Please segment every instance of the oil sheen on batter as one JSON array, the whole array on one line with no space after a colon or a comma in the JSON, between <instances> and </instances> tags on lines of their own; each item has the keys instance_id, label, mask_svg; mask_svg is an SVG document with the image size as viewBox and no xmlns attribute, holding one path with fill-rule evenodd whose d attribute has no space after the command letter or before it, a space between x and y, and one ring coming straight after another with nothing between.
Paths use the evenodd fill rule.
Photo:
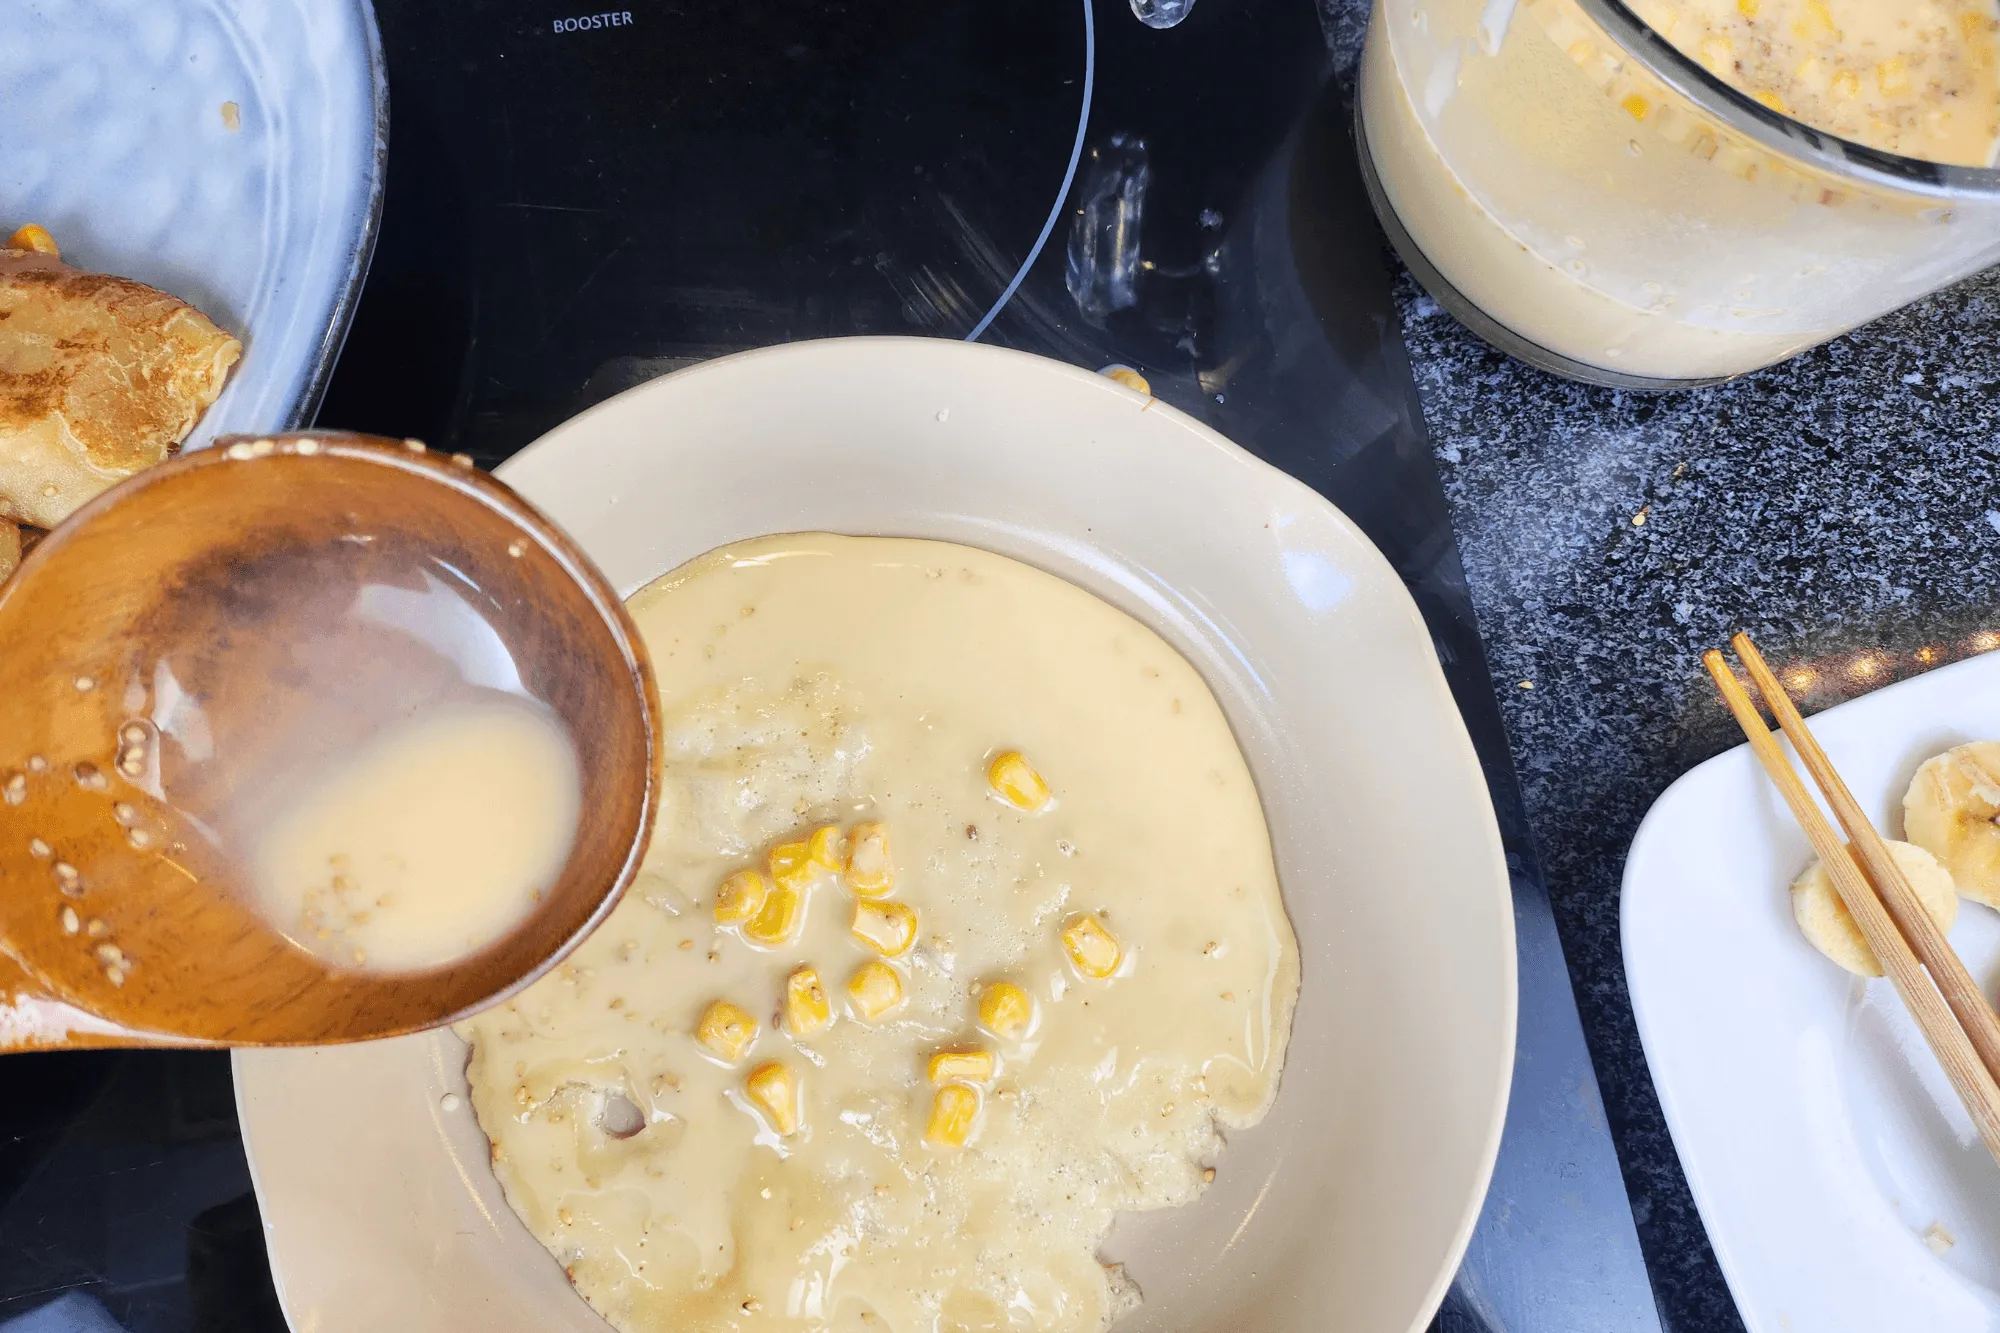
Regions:
<instances>
[{"instance_id":1,"label":"oil sheen on batter","mask_svg":"<svg viewBox=\"0 0 2000 1333\"><path fill-rule=\"evenodd\" d=\"M1061 580L999 556L947 543L815 535L768 537L713 551L636 594L630 607L651 651L665 707L663 812L635 890L566 964L508 1003L464 1023L474 1104L508 1200L598 1311L622 1331L1098 1329L1138 1295L1095 1255L1117 1212L1188 1204L1212 1176L1224 1129L1257 1122L1274 1095L1296 993L1299 963L1255 789L1221 710L1191 665L1132 618Z\"/></svg>"}]
</instances>

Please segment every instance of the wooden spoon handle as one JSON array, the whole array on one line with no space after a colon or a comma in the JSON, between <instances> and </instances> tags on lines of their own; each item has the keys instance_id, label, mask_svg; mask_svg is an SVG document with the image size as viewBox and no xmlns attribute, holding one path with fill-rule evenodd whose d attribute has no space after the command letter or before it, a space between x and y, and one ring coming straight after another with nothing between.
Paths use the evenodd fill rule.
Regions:
<instances>
[{"instance_id":1,"label":"wooden spoon handle","mask_svg":"<svg viewBox=\"0 0 2000 1333\"><path fill-rule=\"evenodd\" d=\"M205 1043L138 1032L107 1021L50 995L15 959L0 949L0 1053L115 1047L202 1047Z\"/></svg>"}]
</instances>

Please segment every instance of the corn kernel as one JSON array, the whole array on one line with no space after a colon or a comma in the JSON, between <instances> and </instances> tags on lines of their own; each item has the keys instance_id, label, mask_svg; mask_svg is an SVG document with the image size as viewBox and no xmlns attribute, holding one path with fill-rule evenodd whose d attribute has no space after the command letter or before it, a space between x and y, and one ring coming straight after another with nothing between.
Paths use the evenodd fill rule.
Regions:
<instances>
[{"instance_id":1,"label":"corn kernel","mask_svg":"<svg viewBox=\"0 0 2000 1333\"><path fill-rule=\"evenodd\" d=\"M30 251L60 258L59 247L50 233L38 224L29 223L22 226L12 233L5 244L5 248Z\"/></svg>"},{"instance_id":2,"label":"corn kernel","mask_svg":"<svg viewBox=\"0 0 2000 1333\"><path fill-rule=\"evenodd\" d=\"M853 1010L858 1017L871 1022L884 1017L904 1003L904 989L902 980L896 969L884 962L871 961L858 968L848 979L847 988Z\"/></svg>"},{"instance_id":3,"label":"corn kernel","mask_svg":"<svg viewBox=\"0 0 2000 1333\"><path fill-rule=\"evenodd\" d=\"M1740 14L1745 18L1754 19L1758 14L1760 7L1759 0L1737 0L1737 7Z\"/></svg>"},{"instance_id":4,"label":"corn kernel","mask_svg":"<svg viewBox=\"0 0 2000 1333\"><path fill-rule=\"evenodd\" d=\"M767 857L767 868L772 880L781 887L797 892L803 889L817 872L812 860L809 841L801 840L778 844L772 848Z\"/></svg>"},{"instance_id":5,"label":"corn kernel","mask_svg":"<svg viewBox=\"0 0 2000 1333\"><path fill-rule=\"evenodd\" d=\"M977 1091L962 1084L949 1084L938 1089L934 1096L932 1109L925 1137L933 1145L954 1147L962 1146L971 1136L980 1107L981 1098Z\"/></svg>"},{"instance_id":6,"label":"corn kernel","mask_svg":"<svg viewBox=\"0 0 2000 1333\"><path fill-rule=\"evenodd\" d=\"M800 893L786 887L775 887L769 893L762 909L756 917L743 926L743 935L749 941L767 947L775 947L788 942L796 936L804 918L804 899Z\"/></svg>"},{"instance_id":7,"label":"corn kernel","mask_svg":"<svg viewBox=\"0 0 2000 1333\"><path fill-rule=\"evenodd\" d=\"M1123 952L1119 942L1094 915L1084 914L1072 918L1062 929L1062 938L1066 951L1079 973L1087 977L1102 979L1111 976L1122 962Z\"/></svg>"},{"instance_id":8,"label":"corn kernel","mask_svg":"<svg viewBox=\"0 0 2000 1333\"><path fill-rule=\"evenodd\" d=\"M749 1074L745 1081L745 1094L764 1114L774 1130L781 1136L789 1136L798 1130L801 1118L798 1077L784 1064L773 1062L760 1066Z\"/></svg>"},{"instance_id":9,"label":"corn kernel","mask_svg":"<svg viewBox=\"0 0 2000 1333\"><path fill-rule=\"evenodd\" d=\"M752 1015L726 1000L717 999L705 1010L698 1021L695 1034L701 1045L727 1063L737 1063L750 1050L758 1035L758 1022Z\"/></svg>"},{"instance_id":10,"label":"corn kernel","mask_svg":"<svg viewBox=\"0 0 2000 1333\"><path fill-rule=\"evenodd\" d=\"M927 1073L929 1081L936 1086L955 1082L980 1085L989 1084L995 1076L997 1063L994 1053L985 1050L936 1051L929 1059Z\"/></svg>"},{"instance_id":11,"label":"corn kernel","mask_svg":"<svg viewBox=\"0 0 2000 1333\"><path fill-rule=\"evenodd\" d=\"M838 825L825 825L813 831L808 840L809 859L819 868L835 871L842 869L846 861L845 839Z\"/></svg>"},{"instance_id":12,"label":"corn kernel","mask_svg":"<svg viewBox=\"0 0 2000 1333\"><path fill-rule=\"evenodd\" d=\"M1650 110L1650 105L1645 97L1638 93L1632 93L1623 98L1619 105L1635 120L1643 121Z\"/></svg>"},{"instance_id":13,"label":"corn kernel","mask_svg":"<svg viewBox=\"0 0 2000 1333\"><path fill-rule=\"evenodd\" d=\"M1892 95L1909 91L1910 87L1910 79L1907 64L1899 57L1892 57L1877 64L1875 71L1879 86L1884 94Z\"/></svg>"},{"instance_id":14,"label":"corn kernel","mask_svg":"<svg viewBox=\"0 0 2000 1333\"><path fill-rule=\"evenodd\" d=\"M1009 981L996 981L984 988L978 1003L979 1023L1001 1040L1014 1040L1026 1035L1032 1025L1034 1017L1034 1002L1027 992Z\"/></svg>"},{"instance_id":15,"label":"corn kernel","mask_svg":"<svg viewBox=\"0 0 2000 1333\"><path fill-rule=\"evenodd\" d=\"M794 1035L803 1036L818 1031L832 1021L830 1004L817 970L810 966L802 966L792 972L786 982L785 1006L787 1026Z\"/></svg>"},{"instance_id":16,"label":"corn kernel","mask_svg":"<svg viewBox=\"0 0 2000 1333\"><path fill-rule=\"evenodd\" d=\"M720 924L739 923L754 920L765 905L768 889L764 876L754 869L745 869L732 874L724 880L717 893L714 910L714 920Z\"/></svg>"},{"instance_id":17,"label":"corn kernel","mask_svg":"<svg viewBox=\"0 0 2000 1333\"><path fill-rule=\"evenodd\" d=\"M899 957L912 947L918 928L918 916L915 910L904 903L860 900L855 903L851 931L855 938L887 957Z\"/></svg>"},{"instance_id":18,"label":"corn kernel","mask_svg":"<svg viewBox=\"0 0 2000 1333\"><path fill-rule=\"evenodd\" d=\"M879 897L888 894L894 886L894 872L890 857L888 834L885 824L871 821L855 825L851 834L845 881L852 892L863 897Z\"/></svg>"},{"instance_id":19,"label":"corn kernel","mask_svg":"<svg viewBox=\"0 0 2000 1333\"><path fill-rule=\"evenodd\" d=\"M1007 751L995 757L989 766L987 777L991 789L1004 800L1019 809L1030 812L1039 811L1049 804L1051 793L1047 783L1019 752Z\"/></svg>"},{"instance_id":20,"label":"corn kernel","mask_svg":"<svg viewBox=\"0 0 2000 1333\"><path fill-rule=\"evenodd\" d=\"M1843 99L1852 99L1860 94L1860 79L1852 70L1841 70L1832 77L1831 86L1834 92Z\"/></svg>"},{"instance_id":21,"label":"corn kernel","mask_svg":"<svg viewBox=\"0 0 2000 1333\"><path fill-rule=\"evenodd\" d=\"M1762 89L1753 93L1754 99L1769 109L1781 114L1789 114L1789 108L1781 96L1777 93L1768 89Z\"/></svg>"}]
</instances>

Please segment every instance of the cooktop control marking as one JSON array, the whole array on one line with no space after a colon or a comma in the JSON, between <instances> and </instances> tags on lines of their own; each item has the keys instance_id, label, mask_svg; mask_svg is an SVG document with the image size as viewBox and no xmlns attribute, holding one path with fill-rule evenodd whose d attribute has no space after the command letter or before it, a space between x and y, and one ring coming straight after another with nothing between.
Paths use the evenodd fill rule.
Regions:
<instances>
[{"instance_id":1,"label":"cooktop control marking","mask_svg":"<svg viewBox=\"0 0 2000 1333\"><path fill-rule=\"evenodd\" d=\"M631 26L634 21L632 11L610 11L600 13L552 20L554 32L558 34L620 26Z\"/></svg>"}]
</instances>

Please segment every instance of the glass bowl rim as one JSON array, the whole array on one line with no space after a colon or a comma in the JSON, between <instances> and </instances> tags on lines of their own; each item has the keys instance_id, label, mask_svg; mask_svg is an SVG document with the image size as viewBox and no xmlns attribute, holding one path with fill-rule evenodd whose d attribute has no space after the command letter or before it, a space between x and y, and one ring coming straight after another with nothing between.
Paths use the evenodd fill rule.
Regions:
<instances>
[{"instance_id":1,"label":"glass bowl rim","mask_svg":"<svg viewBox=\"0 0 2000 1333\"><path fill-rule=\"evenodd\" d=\"M1782 157L1801 161L1814 168L1878 189L1955 200L1969 196L2000 200L2000 169L1940 163L1884 152L1814 128L1767 107L1722 81L1655 31L1622 0L1574 0L1631 58L1692 104Z\"/></svg>"}]
</instances>

